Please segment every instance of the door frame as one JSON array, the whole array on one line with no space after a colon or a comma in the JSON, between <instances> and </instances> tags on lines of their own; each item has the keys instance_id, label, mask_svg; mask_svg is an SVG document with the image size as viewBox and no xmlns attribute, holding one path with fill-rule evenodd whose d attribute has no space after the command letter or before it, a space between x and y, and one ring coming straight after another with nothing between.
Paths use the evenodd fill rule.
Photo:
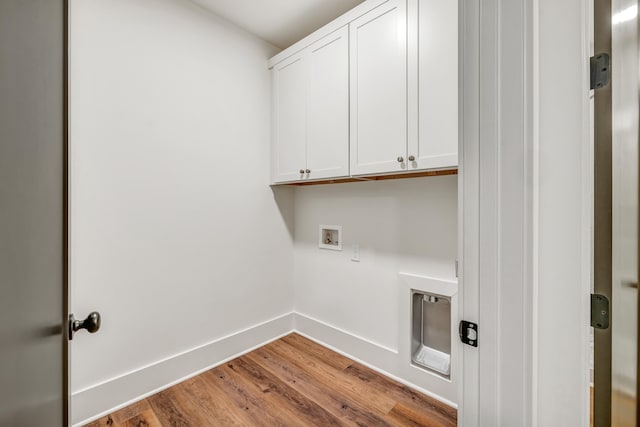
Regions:
<instances>
[{"instance_id":1,"label":"door frame","mask_svg":"<svg viewBox=\"0 0 640 427\"><path fill-rule=\"evenodd\" d=\"M594 200L593 213L594 217L593 268L594 293L604 295L612 303L612 275L613 271L612 252L613 248L612 209L613 188L612 147L612 83L594 91L593 113L594 177L593 182ZM597 427L610 425L612 417L611 399L612 395L612 328L594 329L593 425ZM612 44L612 5L611 0L599 0L593 2L593 32L594 54L607 53L611 58Z\"/></svg>"},{"instance_id":2,"label":"door frame","mask_svg":"<svg viewBox=\"0 0 640 427\"><path fill-rule=\"evenodd\" d=\"M530 425L532 416L533 325L534 183L535 152L531 149L534 143L534 119L532 106L534 82L531 71L533 64L533 17L531 0L486 0L479 2L462 0L460 5L462 33L460 37L461 91L460 105L461 127L460 169L462 242L463 319L478 323L478 348L463 346L463 386L460 392L459 425Z\"/></svg>"},{"instance_id":3,"label":"door frame","mask_svg":"<svg viewBox=\"0 0 640 427\"><path fill-rule=\"evenodd\" d=\"M463 310L465 320L479 323L479 348L463 347L463 386L460 392L459 425L589 425L589 306L591 246L589 111L589 0L568 0L560 4L552 0L461 0L461 111L461 195Z\"/></svg>"},{"instance_id":4,"label":"door frame","mask_svg":"<svg viewBox=\"0 0 640 427\"><path fill-rule=\"evenodd\" d=\"M613 368L614 360L614 328L616 324L612 314L616 312L615 288L618 286L614 280L616 276L616 249L615 236L620 235L615 227L616 217L615 210L619 203L615 203L614 197L618 188L615 183L616 169L616 151L615 146L621 142L614 140L614 111L619 105L614 103L613 90L616 84L624 85L624 81L616 82L615 77L623 74L612 74L627 61L615 59L624 53L618 51L614 52L614 23L615 13L621 13L612 0L593 1L593 35L594 55L608 53L611 59L611 83L594 91L594 116L593 120L594 142L594 293L603 295L609 300L610 326L605 329L594 329L593 425L597 427L610 425L616 414L613 410L616 398L613 383L617 379ZM640 414L640 382L637 377L640 369L640 336L636 336L636 375L635 384L636 390L635 413L636 423ZM640 50L640 31L638 31L635 48ZM636 25L640 24L640 16L633 17ZM640 106L640 92L635 100ZM640 316L637 327L640 335ZM638 296L638 306L640 306L640 292ZM640 142L640 133L635 140ZM640 269L640 258L636 262Z\"/></svg>"}]
</instances>

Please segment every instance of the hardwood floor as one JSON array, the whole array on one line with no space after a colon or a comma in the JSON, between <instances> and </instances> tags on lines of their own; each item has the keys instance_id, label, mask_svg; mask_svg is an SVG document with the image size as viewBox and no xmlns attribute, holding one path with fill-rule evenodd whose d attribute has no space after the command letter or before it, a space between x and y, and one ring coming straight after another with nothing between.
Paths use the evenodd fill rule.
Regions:
<instances>
[{"instance_id":1,"label":"hardwood floor","mask_svg":"<svg viewBox=\"0 0 640 427\"><path fill-rule=\"evenodd\" d=\"M159 426L395 426L456 426L456 410L411 389L295 333L285 337L87 425L91 427L108 426L154 427Z\"/></svg>"},{"instance_id":2,"label":"hardwood floor","mask_svg":"<svg viewBox=\"0 0 640 427\"><path fill-rule=\"evenodd\" d=\"M636 419L636 399L621 391L613 390L612 393L612 426L621 427L635 427L638 425Z\"/></svg>"}]
</instances>

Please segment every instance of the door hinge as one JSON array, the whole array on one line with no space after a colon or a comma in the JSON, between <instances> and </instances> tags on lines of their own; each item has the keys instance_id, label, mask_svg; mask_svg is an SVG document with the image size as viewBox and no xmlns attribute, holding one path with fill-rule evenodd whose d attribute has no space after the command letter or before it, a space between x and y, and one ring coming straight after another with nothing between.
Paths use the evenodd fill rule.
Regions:
<instances>
[{"instance_id":1,"label":"door hinge","mask_svg":"<svg viewBox=\"0 0 640 427\"><path fill-rule=\"evenodd\" d=\"M462 320L459 325L459 335L462 342L473 347L478 347L478 325L475 323Z\"/></svg>"},{"instance_id":2,"label":"door hinge","mask_svg":"<svg viewBox=\"0 0 640 427\"><path fill-rule=\"evenodd\" d=\"M591 326L597 329L608 329L609 325L609 301L607 297L603 295L597 294L591 294Z\"/></svg>"},{"instance_id":3,"label":"door hinge","mask_svg":"<svg viewBox=\"0 0 640 427\"><path fill-rule=\"evenodd\" d=\"M607 85L610 81L610 56L606 53L602 53L590 58L590 89L599 89Z\"/></svg>"}]
</instances>

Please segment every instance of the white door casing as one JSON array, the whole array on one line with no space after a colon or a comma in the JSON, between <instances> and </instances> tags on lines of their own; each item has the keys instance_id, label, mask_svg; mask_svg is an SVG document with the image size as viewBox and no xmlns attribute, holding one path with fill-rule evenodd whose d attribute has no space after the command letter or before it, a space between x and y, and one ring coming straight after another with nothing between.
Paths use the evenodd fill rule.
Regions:
<instances>
[{"instance_id":1,"label":"white door casing","mask_svg":"<svg viewBox=\"0 0 640 427\"><path fill-rule=\"evenodd\" d=\"M589 421L588 380L590 210L589 176L588 1L574 0L560 3L549 0L488 0L480 2L461 1L461 160L462 292L464 317L479 324L479 348L464 347L463 356L463 386L461 391L459 423L465 426L587 426Z\"/></svg>"}]
</instances>

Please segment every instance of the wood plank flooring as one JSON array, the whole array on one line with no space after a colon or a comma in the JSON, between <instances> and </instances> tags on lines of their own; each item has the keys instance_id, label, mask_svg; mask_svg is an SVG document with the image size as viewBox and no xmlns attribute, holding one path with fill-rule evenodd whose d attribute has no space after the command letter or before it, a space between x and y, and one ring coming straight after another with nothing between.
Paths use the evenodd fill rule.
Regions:
<instances>
[{"instance_id":1,"label":"wood plank flooring","mask_svg":"<svg viewBox=\"0 0 640 427\"><path fill-rule=\"evenodd\" d=\"M154 427L199 426L456 426L457 411L297 334L292 334L172 387L87 425L88 427L109 426Z\"/></svg>"}]
</instances>

